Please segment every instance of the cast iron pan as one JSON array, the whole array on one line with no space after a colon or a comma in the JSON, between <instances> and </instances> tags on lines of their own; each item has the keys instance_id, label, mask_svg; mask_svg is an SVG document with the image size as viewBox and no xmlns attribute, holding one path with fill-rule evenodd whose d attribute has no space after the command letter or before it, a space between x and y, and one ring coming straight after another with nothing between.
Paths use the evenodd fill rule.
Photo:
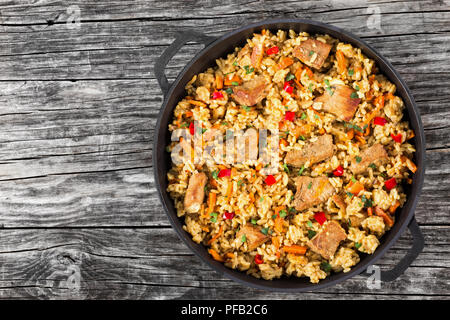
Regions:
<instances>
[{"instance_id":1,"label":"cast iron pan","mask_svg":"<svg viewBox=\"0 0 450 320\"><path fill-rule=\"evenodd\" d=\"M406 84L400 77L391 64L387 61L374 49L362 40L347 32L336 27L313 21L298 19L278 19L252 24L238 29L218 38L204 35L195 31L184 31L179 33L174 41L156 61L154 69L156 77L164 95L164 99L157 123L155 133L153 151L153 162L156 186L162 203L174 229L191 250L212 268L221 274L238 282L252 287L274 291L291 292L302 292L325 288L334 285L358 274L371 275L365 270L374 264L396 241L408 226L413 238L412 247L393 269L380 272L380 280L385 281L393 281L403 274L422 250L424 245L424 240L414 216L414 212L423 183L425 167L425 141L423 128L418 110L411 93ZM165 147L170 143L170 134L168 130L168 125L172 119L172 113L177 103L185 94L184 86L196 74L202 72L208 68L215 65L215 59L224 56L233 51L236 46L243 46L247 38L251 37L254 32L259 32L263 29L269 29L275 31L279 29L301 31L305 31L311 34L328 34L343 42L350 43L355 47L361 48L364 54L376 62L380 70L397 88L396 94L402 98L406 106L406 117L415 133L415 137L410 142L416 146L414 161L417 165L418 169L414 175L412 185L404 185L407 196L407 201L401 210L397 210L395 226L380 239L380 245L373 255L360 254L361 261L347 273L333 273L328 277L317 284L311 284L307 278L285 277L269 281L255 278L242 272L226 268L223 264L212 259L204 246L193 242L190 235L182 229L183 221L177 217L173 202L166 191L168 183L166 175L171 166L170 154L165 151ZM186 42L196 42L204 44L205 48L190 61L171 85L163 73L169 61Z\"/></svg>"}]
</instances>

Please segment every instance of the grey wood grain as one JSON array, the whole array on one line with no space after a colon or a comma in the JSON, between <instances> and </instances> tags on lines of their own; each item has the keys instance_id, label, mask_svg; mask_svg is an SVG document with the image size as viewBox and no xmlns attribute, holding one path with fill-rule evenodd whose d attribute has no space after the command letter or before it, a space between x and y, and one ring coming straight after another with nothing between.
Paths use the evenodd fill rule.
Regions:
<instances>
[{"instance_id":1,"label":"grey wood grain","mask_svg":"<svg viewBox=\"0 0 450 320\"><path fill-rule=\"evenodd\" d=\"M0 298L123 298L156 299L186 298L345 299L450 299L450 283L448 267L450 259L449 237L450 159L449 154L450 88L450 5L448 1L425 0L365 1L232 1L228 0L174 1L107 1L86 0L75 3L49 0L25 1L11 0L0 4L0 224ZM224 278L211 270L189 251L172 230L159 202L153 179L151 156L154 128L162 99L153 71L153 62L173 40L178 31L188 28L200 30L208 35L219 36L242 25L266 19L280 17L308 18L333 24L361 37L392 62L411 89L421 112L427 143L427 163L425 183L416 214L426 239L425 250L398 281L383 284L379 290L368 290L365 278L358 276L326 290L298 295L265 292L244 287ZM191 41L169 63L166 73L172 81L185 65L202 47ZM406 233L377 264L384 269L392 268L411 245L410 236ZM73 17L75 7L81 11L79 28L67 24ZM380 9L380 29L374 28L369 22Z\"/></svg>"},{"instance_id":2,"label":"grey wood grain","mask_svg":"<svg viewBox=\"0 0 450 320\"><path fill-rule=\"evenodd\" d=\"M206 294L213 299L228 297L235 299L262 298L267 296L266 292L241 286L217 274L189 252L170 228L136 229L50 229L28 230L3 230L1 234L0 259L2 274L8 274L11 280L3 278L0 281L0 297L15 295L19 297L86 298L204 298ZM431 298L435 295L441 298L450 296L448 264L448 257L450 253L449 238L449 226L443 227L422 227L426 242L426 247L420 256L399 280L391 283L383 283L379 289L368 289L366 277L358 276L332 288L305 294L293 294L271 293L271 299L281 299L285 298L306 299L316 297L329 297L337 293L336 298L348 298L348 293L364 296L386 299L394 297L414 298L418 296ZM406 233L387 254L377 264L382 270L391 268L410 246L410 238Z\"/></svg>"}]
</instances>

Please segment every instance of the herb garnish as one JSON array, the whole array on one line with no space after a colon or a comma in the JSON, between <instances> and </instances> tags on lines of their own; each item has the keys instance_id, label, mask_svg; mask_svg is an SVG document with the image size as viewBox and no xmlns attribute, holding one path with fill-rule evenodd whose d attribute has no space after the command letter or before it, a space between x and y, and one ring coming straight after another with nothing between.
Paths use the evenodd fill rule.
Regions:
<instances>
[{"instance_id":1,"label":"herb garnish","mask_svg":"<svg viewBox=\"0 0 450 320\"><path fill-rule=\"evenodd\" d=\"M313 230L308 229L308 238L311 239L316 235L316 232Z\"/></svg>"},{"instance_id":2,"label":"herb garnish","mask_svg":"<svg viewBox=\"0 0 450 320\"><path fill-rule=\"evenodd\" d=\"M218 213L213 212L211 213L210 214L211 218L210 220L211 222L216 223L217 221L217 219Z\"/></svg>"},{"instance_id":3,"label":"herb garnish","mask_svg":"<svg viewBox=\"0 0 450 320\"><path fill-rule=\"evenodd\" d=\"M249 74L253 72L254 70L254 68L247 65L248 66L244 66L244 68L246 72L246 74Z\"/></svg>"},{"instance_id":4,"label":"herb garnish","mask_svg":"<svg viewBox=\"0 0 450 320\"><path fill-rule=\"evenodd\" d=\"M332 89L331 88L330 83L328 79L325 79L324 81L326 85L325 89L326 89L330 96L332 96L334 93Z\"/></svg>"},{"instance_id":5,"label":"herb garnish","mask_svg":"<svg viewBox=\"0 0 450 320\"><path fill-rule=\"evenodd\" d=\"M290 73L286 76L285 80L288 81L290 81L294 79L295 77L296 76L291 73Z\"/></svg>"},{"instance_id":6,"label":"herb garnish","mask_svg":"<svg viewBox=\"0 0 450 320\"><path fill-rule=\"evenodd\" d=\"M322 262L320 266L321 269L327 273L329 273L330 272L332 267L331 266L328 262Z\"/></svg>"},{"instance_id":7,"label":"herb garnish","mask_svg":"<svg viewBox=\"0 0 450 320\"><path fill-rule=\"evenodd\" d=\"M360 163L362 160L363 159L359 156L356 156L355 159L357 163Z\"/></svg>"},{"instance_id":8,"label":"herb garnish","mask_svg":"<svg viewBox=\"0 0 450 320\"><path fill-rule=\"evenodd\" d=\"M299 176L302 174L305 169L304 165L302 165L302 166L299 170L297 174Z\"/></svg>"}]
</instances>

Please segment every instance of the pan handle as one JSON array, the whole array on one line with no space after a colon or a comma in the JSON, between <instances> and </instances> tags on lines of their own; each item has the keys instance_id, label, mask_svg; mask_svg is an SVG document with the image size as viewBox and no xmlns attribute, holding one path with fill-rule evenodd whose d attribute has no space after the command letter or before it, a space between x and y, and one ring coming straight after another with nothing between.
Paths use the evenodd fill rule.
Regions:
<instances>
[{"instance_id":1,"label":"pan handle","mask_svg":"<svg viewBox=\"0 0 450 320\"><path fill-rule=\"evenodd\" d=\"M395 280L402 275L422 251L424 247L424 238L415 218L414 216L413 218L408 226L409 229L413 238L413 243L411 248L395 267L390 270L386 271L381 271L380 275L381 279L379 280L386 282L390 282ZM372 274L365 271L362 275L369 276Z\"/></svg>"},{"instance_id":2,"label":"pan handle","mask_svg":"<svg viewBox=\"0 0 450 320\"><path fill-rule=\"evenodd\" d=\"M157 80L165 97L171 85L169 83L165 74L165 69L168 63L177 52L189 41L193 41L204 44L206 46L218 38L205 35L201 33L191 30L186 30L181 32L180 32L174 41L163 53L158 59L157 57L154 67L154 72Z\"/></svg>"}]
</instances>

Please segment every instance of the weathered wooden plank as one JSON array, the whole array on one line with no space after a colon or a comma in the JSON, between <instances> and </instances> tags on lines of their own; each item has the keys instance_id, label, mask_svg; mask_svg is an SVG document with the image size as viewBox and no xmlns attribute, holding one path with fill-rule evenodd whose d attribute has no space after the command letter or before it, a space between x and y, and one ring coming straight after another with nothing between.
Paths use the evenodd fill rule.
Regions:
<instances>
[{"instance_id":1,"label":"weathered wooden plank","mask_svg":"<svg viewBox=\"0 0 450 320\"><path fill-rule=\"evenodd\" d=\"M172 30L150 24L132 21L119 23L95 23L79 30L68 30L62 25L55 26L56 30L30 31L28 27L20 27L21 31L14 27L6 27L6 32L0 35L0 42L9 44L0 48L0 80L23 80L88 79L153 78L153 62L173 40L179 30L191 27L182 25ZM450 33L393 35L388 37L370 37L365 40L389 59L402 74L411 73L440 73L448 65ZM194 55L200 50L201 46L192 44L184 47L174 58L168 68L168 76L175 76ZM227 24L224 30L220 30L215 26L214 32L208 33L206 26L198 26L202 32L213 35L220 35L234 29ZM447 22L450 17L445 17Z\"/></svg>"},{"instance_id":2,"label":"weathered wooden plank","mask_svg":"<svg viewBox=\"0 0 450 320\"><path fill-rule=\"evenodd\" d=\"M0 246L0 261L2 276L0 283L0 297L95 298L199 298L207 296L211 298L219 298L231 295L236 299L247 299L250 292L252 298L270 297L276 299L286 298L286 294L265 292L244 287L222 277L213 271L189 252L171 229L70 229L2 230ZM339 285L316 293L290 295L291 298L315 298L337 293L345 295L351 293L356 297L406 295L412 297L419 295L450 295L448 283L449 227L422 227L426 242L425 250L401 278L391 283L383 283L380 289L367 289L365 278L358 276ZM391 268L410 245L410 238L405 234L378 264L383 269Z\"/></svg>"},{"instance_id":3,"label":"weathered wooden plank","mask_svg":"<svg viewBox=\"0 0 450 320\"><path fill-rule=\"evenodd\" d=\"M450 6L444 1L417 1L411 0L407 1L357 0L293 1L258 1L238 2L227 0L222 1L212 0L190 1L109 1L107 4L92 0L75 4L80 11L80 21L125 20L133 19L163 21L175 21L194 18L201 20L214 19L223 21L231 17L242 21L266 19L271 17L288 16L311 18L315 17L320 20L331 18L342 23L346 23L353 28L358 29L366 25L367 18L375 11L367 8L378 8L383 17L381 23L382 27L386 25L389 18L393 15L392 19L399 14L423 14L432 13L439 14L450 10ZM65 23L69 20L73 20L75 12L69 7L74 5L63 1L54 1L46 0L34 2L9 1L0 7L4 24L33 24L52 25L56 23ZM352 19L345 21L341 18L347 18L350 14ZM362 21L354 21L362 18L366 19ZM417 24L423 28L425 24ZM406 24L403 28L409 28Z\"/></svg>"}]
</instances>

